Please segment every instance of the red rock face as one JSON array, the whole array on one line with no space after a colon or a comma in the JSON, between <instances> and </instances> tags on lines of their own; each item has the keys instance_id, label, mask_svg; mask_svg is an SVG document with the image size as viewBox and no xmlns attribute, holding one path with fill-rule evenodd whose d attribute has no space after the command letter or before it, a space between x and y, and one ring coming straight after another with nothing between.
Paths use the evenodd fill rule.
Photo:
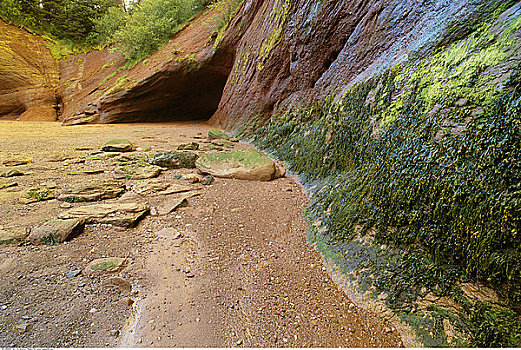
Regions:
<instances>
[{"instance_id":1,"label":"red rock face","mask_svg":"<svg viewBox=\"0 0 521 350\"><path fill-rule=\"evenodd\" d=\"M166 45L150 57L131 68L125 68L124 58L116 54L110 54L108 50L91 52L86 55L71 57L62 63L62 77L58 94L63 104L61 119L66 125L85 123L145 122L208 119L216 110L234 61L234 51L240 37L238 33L248 24L254 13L236 18L233 27L217 46L211 24L216 12L209 12L201 15L191 22Z\"/></svg>"},{"instance_id":2,"label":"red rock face","mask_svg":"<svg viewBox=\"0 0 521 350\"><path fill-rule=\"evenodd\" d=\"M49 42L24 30L7 24L0 20L0 119L12 119L42 121L53 121L57 120L56 109L55 88L58 82L59 74L59 69L58 65L45 45Z\"/></svg>"},{"instance_id":3,"label":"red rock face","mask_svg":"<svg viewBox=\"0 0 521 350\"><path fill-rule=\"evenodd\" d=\"M63 107L61 117L65 124L168 121L211 118L210 123L232 130L236 129L258 117L262 120L286 108L310 103L327 95L340 95L354 83L365 80L399 63L424 57L438 47L466 34L474 23L496 9L502 0L476 0L470 6L466 0L444 1L382 0L325 1L321 0L245 0L218 43L214 32L208 24L216 14L215 11L201 14L159 51L131 69L124 69L124 60L116 54L95 51L85 55L72 57L62 63L62 77L58 95Z\"/></svg>"},{"instance_id":4,"label":"red rock face","mask_svg":"<svg viewBox=\"0 0 521 350\"><path fill-rule=\"evenodd\" d=\"M448 43L467 33L470 24L495 10L502 1L478 1L471 5L462 0L430 2L410 0L356 0L350 1L290 0L264 0L259 11L239 43L233 69L227 83L218 109L210 121L214 124L232 130L240 127L256 116L265 119L274 113L285 108L309 103L328 94L340 94L357 81L362 81L406 60L415 60L423 57L444 43Z\"/></svg>"}]
</instances>

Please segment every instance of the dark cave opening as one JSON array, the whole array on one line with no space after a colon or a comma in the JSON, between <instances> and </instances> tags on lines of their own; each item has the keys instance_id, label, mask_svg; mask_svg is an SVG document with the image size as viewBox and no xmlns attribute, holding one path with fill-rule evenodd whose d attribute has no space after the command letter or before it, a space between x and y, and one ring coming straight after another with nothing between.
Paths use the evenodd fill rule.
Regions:
<instances>
[{"instance_id":1,"label":"dark cave opening","mask_svg":"<svg viewBox=\"0 0 521 350\"><path fill-rule=\"evenodd\" d=\"M151 77L134 89L113 95L113 97L102 102L101 109L101 122L105 123L150 122L165 122L199 120L208 120L217 109L230 71L229 67L207 65L198 69L174 71L163 71Z\"/></svg>"}]
</instances>

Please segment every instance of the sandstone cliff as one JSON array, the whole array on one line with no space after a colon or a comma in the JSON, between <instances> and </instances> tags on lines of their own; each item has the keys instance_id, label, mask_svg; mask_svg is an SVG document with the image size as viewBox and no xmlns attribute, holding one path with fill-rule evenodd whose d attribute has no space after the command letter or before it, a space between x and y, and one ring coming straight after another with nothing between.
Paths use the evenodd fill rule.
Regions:
<instances>
[{"instance_id":1,"label":"sandstone cliff","mask_svg":"<svg viewBox=\"0 0 521 350\"><path fill-rule=\"evenodd\" d=\"M221 13L218 8L200 15L192 21L168 43L154 54L133 67L126 66L121 56L110 53L109 48L102 51L93 51L85 55L69 57L61 63L62 75L58 95L64 106L63 112L60 119L67 125L82 123L146 122L197 119L207 119L214 113L217 107L225 84L233 64L235 48L240 35L255 14L254 10L245 11L236 17L233 27L224 38L217 37L216 24ZM215 46L218 38L220 44Z\"/></svg>"},{"instance_id":2,"label":"sandstone cliff","mask_svg":"<svg viewBox=\"0 0 521 350\"><path fill-rule=\"evenodd\" d=\"M42 121L53 121L57 120L55 91L59 78L59 65L53 58L47 46L49 42L22 29L7 24L0 20L0 119L12 119Z\"/></svg>"},{"instance_id":3,"label":"sandstone cliff","mask_svg":"<svg viewBox=\"0 0 521 350\"><path fill-rule=\"evenodd\" d=\"M472 27L506 3L496 0L465 1L367 0L346 1L264 0L259 11L242 37L237 50L233 68L227 83L218 109L211 120L214 124L233 129L256 117L267 118L278 111L282 111L291 105L309 104L314 100L332 93L340 94L353 84L367 79L395 65L420 59L442 46L463 37L472 31ZM245 7L252 3L260 1L248 0Z\"/></svg>"}]
</instances>

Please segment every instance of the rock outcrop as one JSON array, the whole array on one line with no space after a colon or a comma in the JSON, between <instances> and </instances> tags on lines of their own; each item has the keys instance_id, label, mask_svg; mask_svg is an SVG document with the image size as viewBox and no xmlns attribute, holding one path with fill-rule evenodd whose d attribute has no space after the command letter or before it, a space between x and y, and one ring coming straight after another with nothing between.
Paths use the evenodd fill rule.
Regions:
<instances>
[{"instance_id":1,"label":"rock outcrop","mask_svg":"<svg viewBox=\"0 0 521 350\"><path fill-rule=\"evenodd\" d=\"M46 46L51 43L27 31L5 23L0 18L0 119L13 119L37 121L57 121L55 90L59 80L59 65L53 58L50 51Z\"/></svg>"},{"instance_id":2,"label":"rock outcrop","mask_svg":"<svg viewBox=\"0 0 521 350\"><path fill-rule=\"evenodd\" d=\"M63 104L63 111L60 119L67 125L89 123L99 123L172 121L181 120L207 119L215 112L233 64L235 48L240 37L240 32L245 29L254 14L250 11L244 12L245 16L237 16L233 31L216 44L216 16L221 16L218 8L200 15L191 22L160 50L132 68L126 67L122 57L107 50L90 52L84 55L72 56L61 62L62 75L58 95Z\"/></svg>"},{"instance_id":3,"label":"rock outcrop","mask_svg":"<svg viewBox=\"0 0 521 350\"><path fill-rule=\"evenodd\" d=\"M485 0L473 1L471 6L466 0L449 1L379 0L329 1L250 0L244 3L246 9L250 3L262 3L261 8L249 26L239 43L232 71L226 85L218 109L210 121L215 125L234 130L255 118L266 120L270 116L291 106L305 105L332 93L341 94L356 82L363 81L397 64L422 58L442 46L468 34L479 21L488 16L502 5L506 8L504 0Z\"/></svg>"}]
</instances>

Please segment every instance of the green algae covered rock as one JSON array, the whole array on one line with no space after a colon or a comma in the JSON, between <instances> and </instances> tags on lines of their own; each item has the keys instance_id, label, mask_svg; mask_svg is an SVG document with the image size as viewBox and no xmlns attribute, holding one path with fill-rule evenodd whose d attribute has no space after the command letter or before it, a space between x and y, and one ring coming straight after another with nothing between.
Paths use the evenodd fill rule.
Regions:
<instances>
[{"instance_id":1,"label":"green algae covered rock","mask_svg":"<svg viewBox=\"0 0 521 350\"><path fill-rule=\"evenodd\" d=\"M156 153L150 162L151 164L167 168L177 169L182 168L195 168L195 162L198 157L197 153L190 152L184 151L186 152L162 152Z\"/></svg>"},{"instance_id":2,"label":"green algae covered rock","mask_svg":"<svg viewBox=\"0 0 521 350\"><path fill-rule=\"evenodd\" d=\"M258 181L269 181L274 179L280 173L277 169L276 164L270 159L262 153L253 149L241 150L223 153L211 153L203 155L196 160L196 166L202 173L209 174L216 177L229 178Z\"/></svg>"},{"instance_id":3,"label":"green algae covered rock","mask_svg":"<svg viewBox=\"0 0 521 350\"><path fill-rule=\"evenodd\" d=\"M217 129L210 129L212 130L208 131L208 140L211 141L217 139L222 139L227 140L231 138L232 137L223 132Z\"/></svg>"},{"instance_id":4,"label":"green algae covered rock","mask_svg":"<svg viewBox=\"0 0 521 350\"><path fill-rule=\"evenodd\" d=\"M125 139L114 139L109 141L102 147L102 151L107 152L129 152L134 150L134 147L131 142Z\"/></svg>"}]
</instances>

